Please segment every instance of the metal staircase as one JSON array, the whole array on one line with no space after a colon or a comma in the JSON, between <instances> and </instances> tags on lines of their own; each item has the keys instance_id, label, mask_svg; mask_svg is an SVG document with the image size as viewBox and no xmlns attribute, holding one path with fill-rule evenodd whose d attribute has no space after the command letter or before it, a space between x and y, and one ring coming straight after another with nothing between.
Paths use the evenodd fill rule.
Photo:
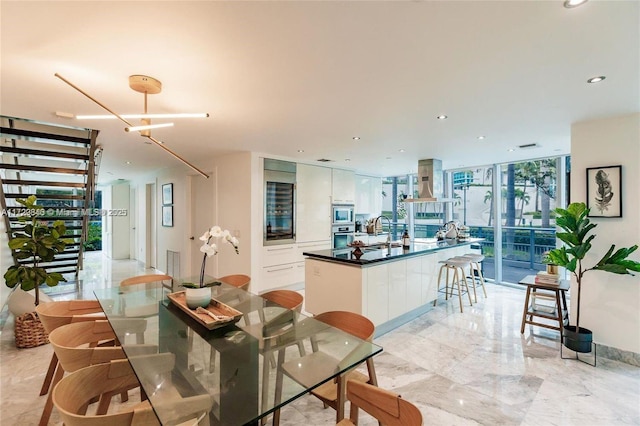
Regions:
<instances>
[{"instance_id":1,"label":"metal staircase","mask_svg":"<svg viewBox=\"0 0 640 426\"><path fill-rule=\"evenodd\" d=\"M40 264L49 272L77 275L82 268L83 243L87 237L89 222L89 213L93 204L98 167L101 151L96 145L98 130L67 127L0 115L0 205L6 230L11 238L13 231L23 226L17 219L23 209L15 199L36 195L38 205L46 207L42 219L47 221L64 220L67 230L67 239L71 239L74 243L68 244L64 252L56 256L52 262ZM16 263L29 261L13 259Z\"/></svg>"}]
</instances>

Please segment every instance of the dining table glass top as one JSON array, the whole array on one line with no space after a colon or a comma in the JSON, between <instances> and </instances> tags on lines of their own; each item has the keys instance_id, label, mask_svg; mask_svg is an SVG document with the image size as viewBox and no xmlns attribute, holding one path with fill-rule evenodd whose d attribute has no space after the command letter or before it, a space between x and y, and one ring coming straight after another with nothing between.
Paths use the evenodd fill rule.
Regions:
<instances>
[{"instance_id":1,"label":"dining table glass top","mask_svg":"<svg viewBox=\"0 0 640 426\"><path fill-rule=\"evenodd\" d=\"M347 372L383 350L380 346L361 339L300 313L274 304L259 296L223 283L211 287L212 300L228 305L242 314L232 321L209 329L168 298L184 290L177 279L172 291L158 283L100 289L94 291L161 424L165 425L176 424L192 418L208 419L210 424L231 425L257 424L258 420L327 381ZM308 370L310 381L303 385L285 376L277 383L277 363L282 361L282 353L286 362L300 358L299 368ZM322 367L307 361L316 350L324 353Z\"/></svg>"}]
</instances>

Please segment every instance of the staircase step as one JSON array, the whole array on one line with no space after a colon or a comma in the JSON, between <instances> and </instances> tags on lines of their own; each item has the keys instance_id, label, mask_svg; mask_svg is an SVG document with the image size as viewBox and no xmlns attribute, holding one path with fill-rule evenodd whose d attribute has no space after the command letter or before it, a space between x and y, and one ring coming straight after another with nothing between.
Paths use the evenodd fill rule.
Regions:
<instances>
[{"instance_id":1,"label":"staircase step","mask_svg":"<svg viewBox=\"0 0 640 426\"><path fill-rule=\"evenodd\" d=\"M82 195L60 194L37 194L37 199L58 200L84 200L86 196ZM15 193L5 193L5 198L12 199L25 198L25 194Z\"/></svg>"},{"instance_id":2,"label":"staircase step","mask_svg":"<svg viewBox=\"0 0 640 426\"><path fill-rule=\"evenodd\" d=\"M48 181L28 180L8 179L3 180L3 184L8 185L28 186L49 187L55 187L78 188L83 188L87 185L83 182L58 182ZM40 195L37 196L40 197Z\"/></svg>"},{"instance_id":3,"label":"staircase step","mask_svg":"<svg viewBox=\"0 0 640 426\"><path fill-rule=\"evenodd\" d=\"M87 145L91 144L91 138L85 138L46 133L5 127L0 127L0 133L4 136L17 136L17 139L42 139L56 141L61 141L70 142Z\"/></svg>"},{"instance_id":4,"label":"staircase step","mask_svg":"<svg viewBox=\"0 0 640 426\"><path fill-rule=\"evenodd\" d=\"M78 272L78 268L66 268L68 269L55 270L50 272L57 272L61 274L72 274L70 273L77 274Z\"/></svg>"},{"instance_id":5,"label":"staircase step","mask_svg":"<svg viewBox=\"0 0 640 426\"><path fill-rule=\"evenodd\" d=\"M56 167L32 166L26 165L19 165L4 163L0 163L0 169L18 170L29 171L35 171L53 173L67 174L80 175L87 175L87 170L81 169L58 168Z\"/></svg>"},{"instance_id":6,"label":"staircase step","mask_svg":"<svg viewBox=\"0 0 640 426\"><path fill-rule=\"evenodd\" d=\"M4 146L0 146L0 152L18 154L26 156L49 157L87 161L89 160L89 155L85 154L81 154L71 153L52 151L32 149L10 147Z\"/></svg>"}]
</instances>

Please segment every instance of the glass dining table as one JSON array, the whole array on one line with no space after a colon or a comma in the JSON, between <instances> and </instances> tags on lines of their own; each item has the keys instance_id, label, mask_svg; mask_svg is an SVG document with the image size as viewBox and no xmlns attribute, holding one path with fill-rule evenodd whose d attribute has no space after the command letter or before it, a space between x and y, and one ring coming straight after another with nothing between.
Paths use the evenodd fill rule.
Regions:
<instances>
[{"instance_id":1,"label":"glass dining table","mask_svg":"<svg viewBox=\"0 0 640 426\"><path fill-rule=\"evenodd\" d=\"M102 307L160 423L164 425L177 424L189 419L199 419L203 424L220 425L257 425L261 419L325 382L342 377L351 370L383 350L380 346L361 339L300 313L274 304L259 296L218 281L211 289L213 300L227 305L241 313L235 320L210 330L169 298L184 290L179 284L188 280L174 280L172 289L168 289L160 283L98 289L93 292ZM312 354L317 351L325 352L323 367L300 361L301 368L314 369L313 382L301 384L280 373L278 362L295 360ZM130 323L133 318L144 318L146 324L144 333L132 333ZM344 405L338 407L339 418L344 415Z\"/></svg>"}]
</instances>

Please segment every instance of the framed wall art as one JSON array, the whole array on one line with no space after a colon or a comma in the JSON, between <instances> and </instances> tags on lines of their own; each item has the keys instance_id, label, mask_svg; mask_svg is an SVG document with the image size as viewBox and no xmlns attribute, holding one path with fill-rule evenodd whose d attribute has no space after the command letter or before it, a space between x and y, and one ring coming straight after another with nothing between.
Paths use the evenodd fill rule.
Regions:
<instances>
[{"instance_id":1,"label":"framed wall art","mask_svg":"<svg viewBox=\"0 0 640 426\"><path fill-rule=\"evenodd\" d=\"M168 205L172 205L173 203L173 186L172 182L167 184L163 184L162 187L162 204L163 206Z\"/></svg>"},{"instance_id":2,"label":"framed wall art","mask_svg":"<svg viewBox=\"0 0 640 426\"><path fill-rule=\"evenodd\" d=\"M162 226L167 227L173 227L173 206L162 206Z\"/></svg>"},{"instance_id":3,"label":"framed wall art","mask_svg":"<svg viewBox=\"0 0 640 426\"><path fill-rule=\"evenodd\" d=\"M614 166L605 166L601 167L587 168L587 200L586 205L590 210L589 217L622 217L622 191L621 164Z\"/></svg>"}]
</instances>

